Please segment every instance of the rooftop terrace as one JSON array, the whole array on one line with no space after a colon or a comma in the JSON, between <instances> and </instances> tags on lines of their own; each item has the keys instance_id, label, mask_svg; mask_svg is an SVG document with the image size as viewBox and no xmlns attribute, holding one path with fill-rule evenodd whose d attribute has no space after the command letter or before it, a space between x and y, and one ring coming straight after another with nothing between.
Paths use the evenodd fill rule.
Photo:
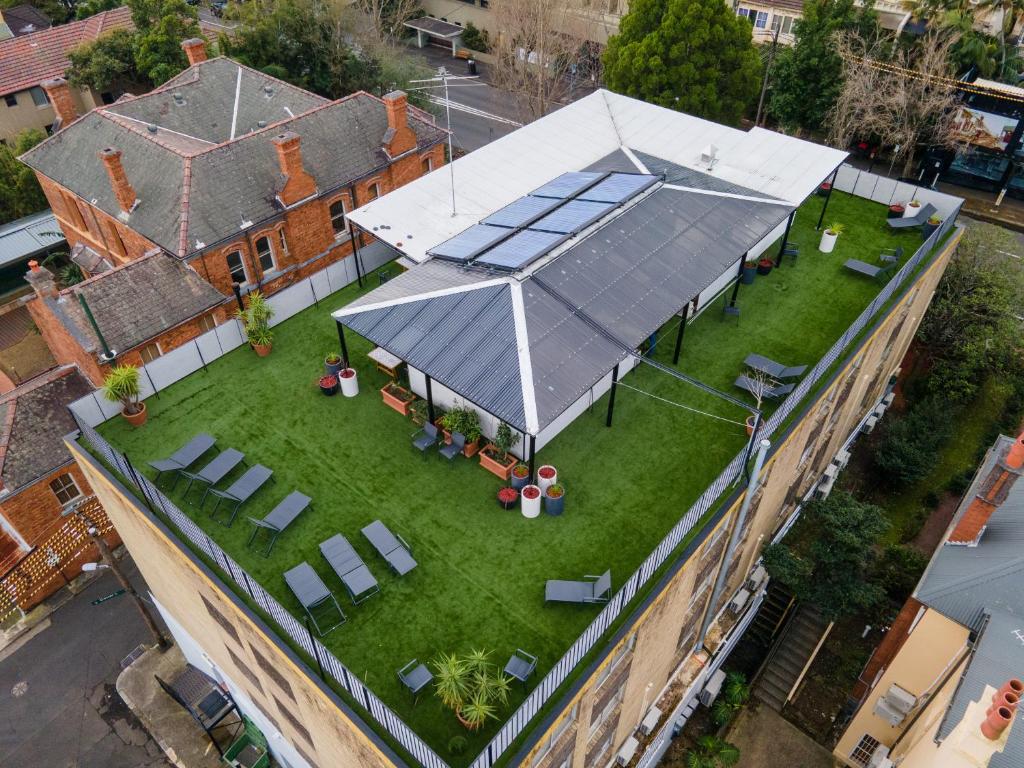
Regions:
<instances>
[{"instance_id":1,"label":"rooftop terrace","mask_svg":"<svg viewBox=\"0 0 1024 768\"><path fill-rule=\"evenodd\" d=\"M183 482L168 495L297 617L303 614L281 575L304 560L312 564L342 605L349 622L322 638L325 644L451 764L468 763L525 695L517 685L508 708L477 733L468 734L433 695L423 695L416 707L394 673L412 658L431 660L440 652L491 649L500 666L517 647L539 656L538 681L594 617L597 608L543 604L545 579L573 579L610 569L616 590L746 443L743 409L644 365L625 378L617 394L614 427L605 427L606 395L538 454L538 462L556 465L567 490L565 515L526 520L516 511L502 511L494 499L500 482L471 460L457 459L451 467L435 454L422 458L410 445L413 424L381 404L377 390L387 382L365 356L372 346L350 333L348 350L359 373L360 393L355 399L321 397L316 382L324 353L337 347L336 329L327 311L351 301L364 292L352 285L276 327L273 355L264 359L240 348L148 400L149 423L136 430L116 418L100 427L101 434L139 466L167 455L202 430L216 436L218 447L244 450L248 461L273 468L276 483L253 498L230 529L182 497ZM694 321L685 336L679 369L731 395L746 356L753 351L790 365L815 364L878 293L881 283L842 268L848 257L876 264L882 248L902 246L907 259L923 241L918 229L893 232L884 225L885 206L835 191L829 204L829 220L847 224L834 253L819 254L816 224L823 200L813 196L800 208L789 239L800 246L801 256L739 290L740 319L722 317L721 300ZM338 531L349 539L381 584L381 593L354 607L316 547ZM295 488L312 497L314 505L283 534L267 559L245 545L251 529L244 516L261 517ZM359 531L378 518L409 542L419 566L404 578L393 576ZM660 332L652 356L671 364L675 319ZM470 737L461 758L447 751L448 740L459 733Z\"/></svg>"}]
</instances>

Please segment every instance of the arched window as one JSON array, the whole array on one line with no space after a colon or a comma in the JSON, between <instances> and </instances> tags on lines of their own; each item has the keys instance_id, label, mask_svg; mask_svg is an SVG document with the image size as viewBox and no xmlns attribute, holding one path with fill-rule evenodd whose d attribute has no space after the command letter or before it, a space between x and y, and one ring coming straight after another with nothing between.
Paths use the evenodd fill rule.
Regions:
<instances>
[{"instance_id":1,"label":"arched window","mask_svg":"<svg viewBox=\"0 0 1024 768\"><path fill-rule=\"evenodd\" d=\"M329 209L332 227L336 237L346 232L348 228L345 209L344 200L339 198L331 204Z\"/></svg>"}]
</instances>

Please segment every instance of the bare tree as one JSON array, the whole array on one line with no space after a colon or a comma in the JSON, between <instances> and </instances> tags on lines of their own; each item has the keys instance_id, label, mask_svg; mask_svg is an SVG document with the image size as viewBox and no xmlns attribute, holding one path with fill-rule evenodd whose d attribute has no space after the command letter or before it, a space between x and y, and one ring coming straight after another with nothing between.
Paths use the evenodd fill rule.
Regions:
<instances>
[{"instance_id":1,"label":"bare tree","mask_svg":"<svg viewBox=\"0 0 1024 768\"><path fill-rule=\"evenodd\" d=\"M885 144L894 147L894 159L903 163L903 176L912 174L916 151L919 145L955 147L962 139L961 123L950 50L960 37L945 30L929 31L911 50L900 46L893 37L882 37L870 47L854 33L839 34L836 45L843 58L843 89L828 118L829 138L834 146L845 148L854 136L876 136Z\"/></svg>"},{"instance_id":2,"label":"bare tree","mask_svg":"<svg viewBox=\"0 0 1024 768\"><path fill-rule=\"evenodd\" d=\"M389 46L399 41L404 35L406 22L423 15L419 0L356 0L355 6L361 13L355 23L364 40L364 44Z\"/></svg>"}]
</instances>

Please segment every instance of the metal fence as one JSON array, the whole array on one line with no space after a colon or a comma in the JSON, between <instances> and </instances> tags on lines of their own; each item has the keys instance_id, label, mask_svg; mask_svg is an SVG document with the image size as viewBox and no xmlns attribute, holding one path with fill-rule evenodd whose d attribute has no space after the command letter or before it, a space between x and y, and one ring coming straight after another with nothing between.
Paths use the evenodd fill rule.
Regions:
<instances>
[{"instance_id":1,"label":"metal fence","mask_svg":"<svg viewBox=\"0 0 1024 768\"><path fill-rule=\"evenodd\" d=\"M117 452L94 429L75 414L76 420L85 442L141 494L151 508L160 511L193 546L212 560L222 572L228 576L242 592L253 600L286 634L290 639L321 664L325 673L338 685L354 698L359 705L418 762L427 768L448 768L447 764L396 714L349 670L299 621L223 550L190 518L129 462L126 456Z\"/></svg>"}]
</instances>

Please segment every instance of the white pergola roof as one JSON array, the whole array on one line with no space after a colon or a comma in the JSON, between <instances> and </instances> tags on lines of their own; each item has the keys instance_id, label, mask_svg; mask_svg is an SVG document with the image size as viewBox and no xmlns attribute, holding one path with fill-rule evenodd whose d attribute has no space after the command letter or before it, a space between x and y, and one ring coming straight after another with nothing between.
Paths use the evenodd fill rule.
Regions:
<instances>
[{"instance_id":1,"label":"white pergola roof","mask_svg":"<svg viewBox=\"0 0 1024 768\"><path fill-rule=\"evenodd\" d=\"M418 263L425 260L430 249L562 173L581 170L619 149L634 158L634 150L797 205L805 199L847 157L845 152L759 128L746 132L600 89L455 161L451 170L447 165L351 212L348 218ZM717 149L716 161L710 170L700 154L711 144ZM452 215L451 175L454 170L456 215ZM636 160L638 171L650 171Z\"/></svg>"}]
</instances>

